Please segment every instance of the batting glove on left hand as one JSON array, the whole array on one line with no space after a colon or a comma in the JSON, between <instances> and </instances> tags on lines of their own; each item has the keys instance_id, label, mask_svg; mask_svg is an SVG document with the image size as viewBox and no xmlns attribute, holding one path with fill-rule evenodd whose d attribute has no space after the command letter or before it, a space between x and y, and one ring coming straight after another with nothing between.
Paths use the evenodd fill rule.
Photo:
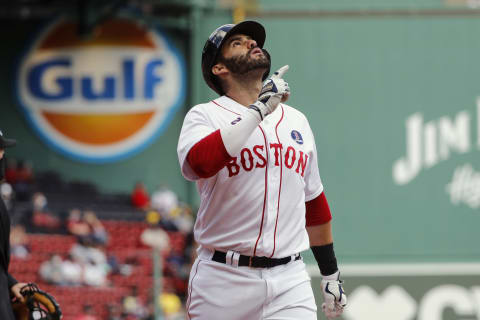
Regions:
<instances>
[{"instance_id":1,"label":"batting glove on left hand","mask_svg":"<svg viewBox=\"0 0 480 320\"><path fill-rule=\"evenodd\" d=\"M321 283L322 291L324 302L322 305L322 309L328 319L333 319L341 315L345 306L347 305L347 298L343 289L342 284L343 283L339 278L340 274L338 270L337 272L331 275L327 276L323 276Z\"/></svg>"}]
</instances>

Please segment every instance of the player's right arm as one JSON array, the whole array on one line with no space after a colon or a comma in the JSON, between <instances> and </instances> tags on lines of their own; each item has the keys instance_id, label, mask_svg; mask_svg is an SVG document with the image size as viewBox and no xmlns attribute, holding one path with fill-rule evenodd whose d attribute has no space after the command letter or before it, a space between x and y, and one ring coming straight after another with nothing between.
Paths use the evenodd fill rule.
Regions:
<instances>
[{"instance_id":1,"label":"player's right arm","mask_svg":"<svg viewBox=\"0 0 480 320\"><path fill-rule=\"evenodd\" d=\"M253 104L244 110L239 121L216 130L209 126L206 120L201 108L197 108L189 112L185 118L180 137L177 151L183 175L190 180L196 180L200 178L208 178L214 175L225 166L232 157L238 154L245 144L248 139L264 117L274 111L284 96L289 94L290 90L287 83L282 78L283 74L288 70L288 66L284 66L277 71L271 78L266 81L262 89L258 100Z\"/></svg>"},{"instance_id":2,"label":"player's right arm","mask_svg":"<svg viewBox=\"0 0 480 320\"><path fill-rule=\"evenodd\" d=\"M290 95L290 89L287 82L283 78L283 76L290 67L286 65L277 70L269 79L267 79L264 83L259 95L258 100L246 108L241 121L234 125L230 125L225 127L220 130L222 140L228 153L232 156L237 155L243 147L245 143L259 123L276 109L282 100Z\"/></svg>"},{"instance_id":3,"label":"player's right arm","mask_svg":"<svg viewBox=\"0 0 480 320\"><path fill-rule=\"evenodd\" d=\"M199 111L193 110L186 116L180 137L178 149L177 150L183 175L190 180L196 180L200 178L208 178L213 176L219 171L238 153L260 122L254 115L247 111L241 115L241 120L234 125L230 124L222 128L216 130L212 127L208 127L204 124L198 123L194 125L191 118ZM192 144L188 142L195 138L199 139ZM209 130L208 134L203 134Z\"/></svg>"},{"instance_id":4,"label":"player's right arm","mask_svg":"<svg viewBox=\"0 0 480 320\"><path fill-rule=\"evenodd\" d=\"M203 105L197 105L190 110L185 117L179 138L177 149L177 153L182 173L187 180L193 181L202 177L199 175L189 163L187 159L190 152L194 147L197 144L213 134L216 130L216 129L210 120L207 115L207 108Z\"/></svg>"}]
</instances>

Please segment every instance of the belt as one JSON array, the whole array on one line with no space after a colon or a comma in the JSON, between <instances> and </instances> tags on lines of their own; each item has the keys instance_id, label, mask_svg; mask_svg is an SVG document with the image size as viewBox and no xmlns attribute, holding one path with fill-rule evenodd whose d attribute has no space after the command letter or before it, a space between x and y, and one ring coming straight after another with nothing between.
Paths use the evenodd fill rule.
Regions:
<instances>
[{"instance_id":1,"label":"belt","mask_svg":"<svg viewBox=\"0 0 480 320\"><path fill-rule=\"evenodd\" d=\"M238 261L238 266L247 266L255 268L271 268L280 265L286 264L292 261L296 261L301 259L301 255L299 254L294 256L290 256L282 258L270 258L262 256L250 256L240 255ZM221 263L227 264L226 259L227 253L215 250L212 260Z\"/></svg>"}]
</instances>

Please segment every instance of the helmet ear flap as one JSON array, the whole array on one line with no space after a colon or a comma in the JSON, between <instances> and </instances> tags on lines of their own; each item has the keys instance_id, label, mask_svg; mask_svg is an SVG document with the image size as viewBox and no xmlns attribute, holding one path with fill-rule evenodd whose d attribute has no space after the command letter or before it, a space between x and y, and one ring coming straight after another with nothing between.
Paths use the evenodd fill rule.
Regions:
<instances>
[{"instance_id":1,"label":"helmet ear flap","mask_svg":"<svg viewBox=\"0 0 480 320\"><path fill-rule=\"evenodd\" d=\"M202 72L204 79L208 86L220 95L224 95L222 89L216 78L213 74L211 70L215 63L219 50L212 41L207 40L203 49L202 56Z\"/></svg>"}]
</instances>

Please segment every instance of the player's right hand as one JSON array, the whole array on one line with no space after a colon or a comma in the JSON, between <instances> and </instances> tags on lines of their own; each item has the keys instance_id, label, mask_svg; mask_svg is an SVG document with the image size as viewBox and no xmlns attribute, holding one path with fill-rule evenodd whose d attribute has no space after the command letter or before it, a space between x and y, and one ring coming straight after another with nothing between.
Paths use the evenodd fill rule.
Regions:
<instances>
[{"instance_id":1,"label":"player's right hand","mask_svg":"<svg viewBox=\"0 0 480 320\"><path fill-rule=\"evenodd\" d=\"M290 89L287 82L283 78L283 76L289 68L289 66L285 65L278 70L269 78L264 82L262 89L259 95L258 100L252 105L248 107L258 112L262 120L276 109L280 102L288 97L290 93Z\"/></svg>"},{"instance_id":2,"label":"player's right hand","mask_svg":"<svg viewBox=\"0 0 480 320\"><path fill-rule=\"evenodd\" d=\"M324 302L322 305L322 309L328 319L333 319L341 315L345 306L347 305L347 298L342 286L342 282L339 278L339 270L336 273L330 276L324 276L321 282L322 291Z\"/></svg>"}]
</instances>

